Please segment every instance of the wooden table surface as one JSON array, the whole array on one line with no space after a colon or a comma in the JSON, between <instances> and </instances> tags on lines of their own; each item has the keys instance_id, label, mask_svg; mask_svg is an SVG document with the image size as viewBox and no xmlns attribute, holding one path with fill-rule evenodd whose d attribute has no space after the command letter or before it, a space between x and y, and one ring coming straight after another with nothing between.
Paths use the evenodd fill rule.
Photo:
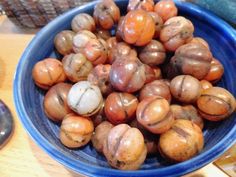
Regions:
<instances>
[{"instance_id":1,"label":"wooden table surface","mask_svg":"<svg viewBox=\"0 0 236 177\"><path fill-rule=\"evenodd\" d=\"M17 116L13 100L13 85L14 73L18 62L22 53L30 41L34 36L34 31L27 31L19 29L13 24L4 16L0 16L0 97L8 106L12 112L14 117L15 127L14 132L9 142L4 148L0 149L0 177L81 177L82 175L77 174L67 169L63 166L54 160L50 157L33 142L24 129L20 121ZM186 175L186 177L227 177L227 175L220 170L213 164L209 164L203 168L193 173Z\"/></svg>"}]
</instances>

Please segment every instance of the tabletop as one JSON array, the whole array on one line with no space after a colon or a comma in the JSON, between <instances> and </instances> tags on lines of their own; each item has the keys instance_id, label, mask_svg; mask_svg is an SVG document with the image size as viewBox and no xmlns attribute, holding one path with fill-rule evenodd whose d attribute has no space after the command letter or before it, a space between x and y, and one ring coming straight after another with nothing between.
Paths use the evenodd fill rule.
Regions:
<instances>
[{"instance_id":1,"label":"tabletop","mask_svg":"<svg viewBox=\"0 0 236 177\"><path fill-rule=\"evenodd\" d=\"M34 36L37 31L35 30L24 30L17 27L12 23L4 16L0 16L0 45L1 43L0 52L0 97L8 106L12 112L14 119L15 126L13 134L10 140L0 151L0 177L39 177L82 177L82 175L73 172L63 166L53 159L42 150L33 142L24 129L20 121L17 116L13 100L13 85L14 73L18 62L23 52L27 45L31 40ZM194 172L185 176L186 177L225 177L229 176L214 165L215 164L210 163L210 164L201 169Z\"/></svg>"}]
</instances>

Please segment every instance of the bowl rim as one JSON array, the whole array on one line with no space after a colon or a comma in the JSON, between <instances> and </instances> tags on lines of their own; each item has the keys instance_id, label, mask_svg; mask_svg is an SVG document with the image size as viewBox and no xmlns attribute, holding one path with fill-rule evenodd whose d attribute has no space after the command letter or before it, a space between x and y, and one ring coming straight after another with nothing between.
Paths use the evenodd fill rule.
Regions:
<instances>
[{"instance_id":1,"label":"bowl rim","mask_svg":"<svg viewBox=\"0 0 236 177\"><path fill-rule=\"evenodd\" d=\"M190 159L194 164L188 160L184 162L179 163L161 168L147 170L127 171L123 171L111 168L100 167L96 166L91 166L90 164L84 163L69 157L64 157L65 155L60 151L53 146L47 139L43 137L30 120L22 101L23 99L19 88L21 87L22 73L23 72L22 67L31 53L30 51L36 46L37 42L44 34L46 32L55 25L62 19L66 17L84 9L85 8L92 8L99 1L95 1L73 9L63 14L56 18L39 31L29 44L25 50L23 54L18 63L16 71L14 76L13 91L14 102L18 117L20 118L21 122L29 135L47 154L60 163L76 172L89 176L93 175L106 176L107 174L111 174L114 176L149 176L155 174L162 176L173 176L173 174L177 176L185 174L196 170L204 166L212 161L221 155L233 145L236 141L236 126L233 127L225 137L212 148ZM176 5L182 8L187 12L204 17L213 25L222 30L225 31L235 45L236 47L236 33L234 29L228 24L224 21L209 11L198 6L190 3L175 1ZM116 2L124 3L127 0L117 0Z\"/></svg>"}]
</instances>

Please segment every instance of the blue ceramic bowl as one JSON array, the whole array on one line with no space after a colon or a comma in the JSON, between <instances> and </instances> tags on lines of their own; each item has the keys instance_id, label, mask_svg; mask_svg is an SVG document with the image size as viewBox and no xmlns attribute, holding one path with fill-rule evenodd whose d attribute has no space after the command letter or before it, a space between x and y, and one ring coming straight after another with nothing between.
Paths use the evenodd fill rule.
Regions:
<instances>
[{"instance_id":1,"label":"blue ceramic bowl","mask_svg":"<svg viewBox=\"0 0 236 177\"><path fill-rule=\"evenodd\" d=\"M226 120L221 122L207 122L204 129L205 145L203 151L195 157L187 161L176 164L169 164L159 156L153 157L148 157L139 171L122 171L110 168L104 157L96 152L90 144L80 149L73 150L65 148L60 142L58 136L59 126L48 120L43 111L42 101L44 97L44 92L40 89L36 87L32 79L31 71L35 63L46 57L57 57L53 45L53 40L56 34L61 31L66 29L70 29L70 23L73 17L77 14L83 12L92 14L96 1L85 6L74 9L60 16L50 23L39 32L26 49L18 65L14 82L14 99L16 108L19 116L25 128L38 145L56 160L74 171L90 176L146 176L179 176L195 170L209 163L218 157L234 143L236 138L236 116L235 114ZM226 69L224 75L219 85L227 89L236 96L236 33L229 25L209 12L192 4L180 2L176 2L179 10L179 14L184 16L191 20L195 27L195 36L203 37L210 45L213 55L221 61ZM124 0L115 1L119 7L125 11L128 2Z\"/></svg>"}]
</instances>

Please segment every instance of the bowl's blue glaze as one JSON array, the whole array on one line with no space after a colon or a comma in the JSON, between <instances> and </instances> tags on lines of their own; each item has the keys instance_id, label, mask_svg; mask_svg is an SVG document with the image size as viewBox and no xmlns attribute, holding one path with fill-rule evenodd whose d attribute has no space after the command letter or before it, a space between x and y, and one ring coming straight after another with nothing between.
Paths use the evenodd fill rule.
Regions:
<instances>
[{"instance_id":1,"label":"bowl's blue glaze","mask_svg":"<svg viewBox=\"0 0 236 177\"><path fill-rule=\"evenodd\" d=\"M93 149L90 144L81 149L72 150L68 149L61 144L58 138L59 125L53 123L47 119L43 111L42 102L44 96L44 92L36 87L32 79L31 72L32 68L37 61L49 56L56 56L53 45L53 40L55 35L62 30L70 28L70 22L75 15L82 12L89 13L93 13L93 8L96 2L74 9L58 17L39 32L26 49L18 65L14 82L14 99L16 108L19 116L25 128L38 145L48 153L52 157L67 167L77 172L90 176L168 176L179 176L190 172L204 166L219 156L235 142L236 138L236 114L232 115L229 119L217 123L207 122L204 129L205 145L203 151L195 157L187 161L176 164L169 164L159 156L157 157L149 157L138 171L121 171L110 168L103 156L99 154ZM194 5L187 3L177 2L180 13L192 21L195 27L195 36L203 37L210 45L213 55L221 61L225 68L225 73L222 80L219 85L226 88L236 96L236 33L229 25L208 11ZM126 0L117 1L119 8L126 9L127 4Z\"/></svg>"}]
</instances>

